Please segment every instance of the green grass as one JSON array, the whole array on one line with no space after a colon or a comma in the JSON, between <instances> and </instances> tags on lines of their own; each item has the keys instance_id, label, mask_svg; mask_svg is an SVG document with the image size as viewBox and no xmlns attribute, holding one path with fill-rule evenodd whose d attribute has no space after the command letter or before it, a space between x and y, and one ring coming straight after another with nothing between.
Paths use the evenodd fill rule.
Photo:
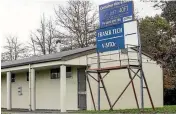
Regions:
<instances>
[{"instance_id":1,"label":"green grass","mask_svg":"<svg viewBox=\"0 0 176 114\"><path fill-rule=\"evenodd\" d=\"M156 107L154 112L151 108L145 108L143 113L140 113L138 109L129 109L115 110L111 111L107 110L95 111L75 111L71 113L78 114L85 114L83 113L87 114L85 113L89 114L104 113L104 114L111 113L118 114L116 113L131 114L140 114L138 113L143 114L156 114L160 113L165 114L171 114L175 113L176 114L176 105L169 105L171 106L166 106L158 108L157 109ZM7 112L3 112L0 114L10 114L10 111L9 113ZM17 114L16 112L15 114Z\"/></svg>"},{"instance_id":2,"label":"green grass","mask_svg":"<svg viewBox=\"0 0 176 114\"><path fill-rule=\"evenodd\" d=\"M143 112L146 113L176 113L176 105L169 105L171 106L166 106L157 108L156 107L154 112L151 108L145 108ZM111 111L107 110L95 111L78 111L78 113L90 113L88 114L93 113L131 113L129 114L135 113L139 113L139 110L137 109L124 109L120 110L115 110Z\"/></svg>"}]
</instances>

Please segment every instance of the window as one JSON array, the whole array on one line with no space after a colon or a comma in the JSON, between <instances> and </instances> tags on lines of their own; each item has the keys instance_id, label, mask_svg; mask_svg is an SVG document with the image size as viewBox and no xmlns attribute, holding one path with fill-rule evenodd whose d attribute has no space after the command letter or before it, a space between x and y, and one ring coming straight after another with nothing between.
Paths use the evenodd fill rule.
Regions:
<instances>
[{"instance_id":1,"label":"window","mask_svg":"<svg viewBox=\"0 0 176 114\"><path fill-rule=\"evenodd\" d=\"M66 67L66 78L70 78L72 76L71 67Z\"/></svg>"},{"instance_id":2,"label":"window","mask_svg":"<svg viewBox=\"0 0 176 114\"><path fill-rule=\"evenodd\" d=\"M51 69L51 79L56 79L60 78L60 68L56 69ZM71 67L66 67L66 78L70 78L72 76Z\"/></svg>"},{"instance_id":3,"label":"window","mask_svg":"<svg viewBox=\"0 0 176 114\"><path fill-rule=\"evenodd\" d=\"M51 73L50 78L52 79L56 79L60 78L60 69L51 69Z\"/></svg>"},{"instance_id":4,"label":"window","mask_svg":"<svg viewBox=\"0 0 176 114\"><path fill-rule=\"evenodd\" d=\"M26 73L27 81L29 81L29 72Z\"/></svg>"},{"instance_id":5,"label":"window","mask_svg":"<svg viewBox=\"0 0 176 114\"><path fill-rule=\"evenodd\" d=\"M15 82L15 75L16 74L12 73L11 78L11 82Z\"/></svg>"}]
</instances>

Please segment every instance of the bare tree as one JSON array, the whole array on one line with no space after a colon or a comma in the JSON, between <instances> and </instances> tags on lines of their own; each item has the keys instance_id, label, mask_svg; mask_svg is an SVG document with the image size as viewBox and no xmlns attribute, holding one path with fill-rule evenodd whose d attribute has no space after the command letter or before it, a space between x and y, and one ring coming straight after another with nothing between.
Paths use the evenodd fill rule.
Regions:
<instances>
[{"instance_id":1,"label":"bare tree","mask_svg":"<svg viewBox=\"0 0 176 114\"><path fill-rule=\"evenodd\" d=\"M36 48L35 41L33 37L32 32L31 32L30 36L30 40L29 47L32 49L34 57L36 54L37 56L36 52Z\"/></svg>"},{"instance_id":2,"label":"bare tree","mask_svg":"<svg viewBox=\"0 0 176 114\"><path fill-rule=\"evenodd\" d=\"M62 43L63 43L68 46L70 46L74 48L81 47L86 47L90 45L91 44L95 44L95 31L97 27L97 18L98 20L97 12L93 6L90 2L91 1L74 0L70 0L66 3L68 3L66 7L58 6L58 9L55 9L56 18L56 23L59 27L60 29L56 32L58 32L58 37L61 38Z\"/></svg>"},{"instance_id":3,"label":"bare tree","mask_svg":"<svg viewBox=\"0 0 176 114\"><path fill-rule=\"evenodd\" d=\"M37 32L31 32L30 38L31 40L30 47L32 48L34 55L41 54L43 55L52 53L56 52L56 41L57 39L55 35L55 27L53 22L51 18L50 20L46 22L45 19L44 15L43 18L41 20L41 24L40 28L35 31Z\"/></svg>"},{"instance_id":4,"label":"bare tree","mask_svg":"<svg viewBox=\"0 0 176 114\"><path fill-rule=\"evenodd\" d=\"M47 23L46 28L47 32L46 30L47 35L46 42L46 49L49 54L51 53L55 53L57 51L56 48L56 42L58 39L56 36L56 29L53 21L50 19Z\"/></svg>"},{"instance_id":5,"label":"bare tree","mask_svg":"<svg viewBox=\"0 0 176 114\"><path fill-rule=\"evenodd\" d=\"M46 54L45 41L46 35L45 37L45 32L46 26L44 14L42 20L41 18L41 23L39 24L41 24L40 28L35 31L37 32L31 32L31 37L32 47L35 51L35 55L36 54L36 50L35 49L37 49L37 51L38 51L44 55Z\"/></svg>"},{"instance_id":6,"label":"bare tree","mask_svg":"<svg viewBox=\"0 0 176 114\"><path fill-rule=\"evenodd\" d=\"M4 46L5 52L1 53L1 60L2 62L6 61L10 61L19 59L24 58L29 56L27 52L26 54L27 50L27 47L25 46L21 43L19 43L18 38L19 37L13 36L9 36L5 38L7 39L7 44L8 45Z\"/></svg>"},{"instance_id":7,"label":"bare tree","mask_svg":"<svg viewBox=\"0 0 176 114\"><path fill-rule=\"evenodd\" d=\"M2 52L4 53L1 53L1 62L9 61L9 56L6 52Z\"/></svg>"}]
</instances>

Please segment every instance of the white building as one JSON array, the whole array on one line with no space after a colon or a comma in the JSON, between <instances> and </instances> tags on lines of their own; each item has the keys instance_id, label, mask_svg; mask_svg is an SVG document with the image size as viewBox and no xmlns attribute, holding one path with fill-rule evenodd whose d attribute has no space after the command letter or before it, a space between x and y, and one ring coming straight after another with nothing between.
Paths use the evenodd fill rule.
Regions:
<instances>
[{"instance_id":1,"label":"white building","mask_svg":"<svg viewBox=\"0 0 176 114\"><path fill-rule=\"evenodd\" d=\"M82 48L74 50L61 52L55 54L45 55L38 57L33 57L25 59L7 62L1 63L1 108L6 108L10 110L14 108L23 109L29 109L33 110L40 109L48 109L61 110L63 113L67 110L76 110L83 109L92 110L94 109L88 85L86 82L85 71L88 62L90 68L96 68L98 64L91 64L97 61L96 59L86 59L96 55L96 51L95 47L89 47L87 48ZM146 54L144 52L142 56L143 60L143 67L145 75L155 107L163 107L163 76L162 67L153 60ZM118 96L122 91L129 81L129 76L126 68L119 70L112 70L104 79L104 80L111 102L114 102ZM123 95L114 107L114 109L122 109L137 108L134 96L131 85L130 85ZM90 79L91 86L95 101L96 106L97 108L97 82L92 79ZM101 90L101 109L109 109L109 106L105 96L104 91ZM140 103L141 96L140 95L140 80L137 76L134 81L137 97ZM144 107L151 107L151 105L146 91L144 89ZM113 62L102 63L100 67L118 66L120 65L119 61ZM105 54L111 53L110 55L105 57L107 59L117 59L119 56L115 54L111 55L113 53L115 53L119 51L114 51L110 52L102 53ZM127 58L127 54L124 52L119 54L123 59ZM137 53L131 53L128 55L132 58L137 58ZM128 61L121 61L121 65L126 65ZM137 61L130 61L131 64L137 64ZM96 74L92 74L95 78L96 78ZM133 51L133 49L129 49Z\"/></svg>"}]
</instances>

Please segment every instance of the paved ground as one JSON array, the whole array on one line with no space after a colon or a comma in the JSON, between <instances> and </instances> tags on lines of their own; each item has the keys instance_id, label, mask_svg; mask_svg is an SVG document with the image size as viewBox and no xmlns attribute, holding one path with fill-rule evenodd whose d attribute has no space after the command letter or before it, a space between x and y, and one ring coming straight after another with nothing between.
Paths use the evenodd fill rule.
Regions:
<instances>
[{"instance_id":1,"label":"paved ground","mask_svg":"<svg viewBox=\"0 0 176 114\"><path fill-rule=\"evenodd\" d=\"M2 114L61 114L58 112L13 112L15 111L11 112L7 112L3 111ZM67 114L66 112L65 114Z\"/></svg>"},{"instance_id":2,"label":"paved ground","mask_svg":"<svg viewBox=\"0 0 176 114\"><path fill-rule=\"evenodd\" d=\"M69 113L65 113L55 112L14 112L16 111L10 112L4 112L3 110L2 114L67 114Z\"/></svg>"},{"instance_id":3,"label":"paved ground","mask_svg":"<svg viewBox=\"0 0 176 114\"><path fill-rule=\"evenodd\" d=\"M67 112L67 113L61 113L59 111L50 111L50 112L49 111L46 112L46 111L44 112L44 111L36 111L36 112L17 112L17 111L12 111L12 112L4 111L2 112L2 114L70 114L70 113ZM71 113L71 114L78 114L78 113ZM80 113L79 114L80 114Z\"/></svg>"},{"instance_id":4,"label":"paved ground","mask_svg":"<svg viewBox=\"0 0 176 114\"><path fill-rule=\"evenodd\" d=\"M31 111L33 112L23 109L13 109L12 111L8 111L5 109L1 109L2 113L3 114L69 114L67 113L71 114L69 113L73 114L77 114L72 112L74 111L70 111L66 113L62 113L58 110L41 110Z\"/></svg>"},{"instance_id":5,"label":"paved ground","mask_svg":"<svg viewBox=\"0 0 176 114\"><path fill-rule=\"evenodd\" d=\"M70 113L59 113L59 112L58 113L43 113L42 112L40 113L40 112L37 112L37 113L34 112L32 113L31 112L3 112L2 114L70 114ZM73 113L73 114L78 114L78 113ZM80 114L80 113L79 113Z\"/></svg>"},{"instance_id":6,"label":"paved ground","mask_svg":"<svg viewBox=\"0 0 176 114\"><path fill-rule=\"evenodd\" d=\"M78 113L73 113L73 112L66 112L66 113L62 113L58 111L35 111L35 112L24 112L25 111L21 112L21 111L2 111L2 114L78 114ZM79 114L80 114L80 113Z\"/></svg>"}]
</instances>

